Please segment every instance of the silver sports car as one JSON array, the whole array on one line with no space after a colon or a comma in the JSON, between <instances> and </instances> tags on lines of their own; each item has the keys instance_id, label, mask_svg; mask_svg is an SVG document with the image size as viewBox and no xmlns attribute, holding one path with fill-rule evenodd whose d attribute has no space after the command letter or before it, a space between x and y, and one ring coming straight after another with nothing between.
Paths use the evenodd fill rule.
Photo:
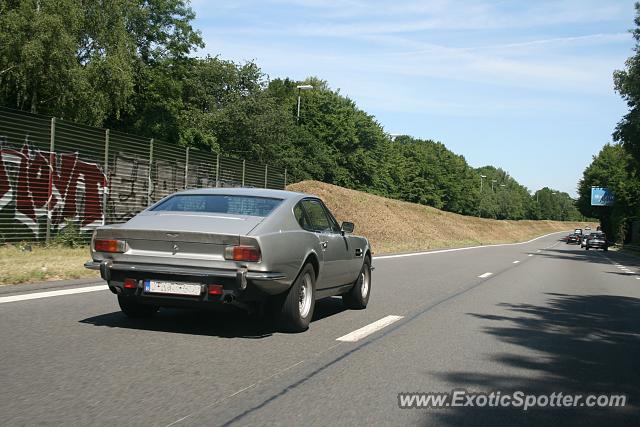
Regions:
<instances>
[{"instance_id":1,"label":"silver sports car","mask_svg":"<svg viewBox=\"0 0 640 427\"><path fill-rule=\"evenodd\" d=\"M326 296L341 295L348 308L362 309L367 306L371 290L371 249L366 238L352 235L354 224L346 221L339 225L329 210L319 198L306 194L276 190L224 188L192 190L176 193L161 200L125 223L100 227L95 231L91 246L92 261L85 264L87 268L99 270L118 300L123 313L133 317L153 316L160 307L182 307L205 308L227 303L251 311L267 309L275 314L282 328L291 331L301 331L307 329L314 312L315 301Z\"/></svg>"}]
</instances>

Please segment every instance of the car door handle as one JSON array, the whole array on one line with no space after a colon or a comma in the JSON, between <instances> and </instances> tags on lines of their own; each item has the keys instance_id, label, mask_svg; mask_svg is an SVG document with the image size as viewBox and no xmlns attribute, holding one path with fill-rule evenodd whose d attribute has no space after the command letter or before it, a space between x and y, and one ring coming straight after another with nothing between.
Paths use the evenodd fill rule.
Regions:
<instances>
[{"instance_id":1,"label":"car door handle","mask_svg":"<svg viewBox=\"0 0 640 427\"><path fill-rule=\"evenodd\" d=\"M321 241L321 245L323 249L326 249L328 245L328 241Z\"/></svg>"}]
</instances>

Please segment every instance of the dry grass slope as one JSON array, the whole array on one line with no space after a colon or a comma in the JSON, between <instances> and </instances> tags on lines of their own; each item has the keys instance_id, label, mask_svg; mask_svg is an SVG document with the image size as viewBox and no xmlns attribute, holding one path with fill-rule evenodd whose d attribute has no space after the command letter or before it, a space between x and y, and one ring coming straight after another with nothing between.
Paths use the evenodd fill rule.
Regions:
<instances>
[{"instance_id":1,"label":"dry grass slope","mask_svg":"<svg viewBox=\"0 0 640 427\"><path fill-rule=\"evenodd\" d=\"M443 211L430 207L386 198L315 181L304 181L287 186L288 190L313 194L323 199L339 221L348 220L355 222L357 234L366 236L370 241L374 252L378 254L422 250L526 241L534 237L552 232L583 228L587 223L580 222L540 221L523 220L519 221L483 219ZM589 224L594 230L596 224Z\"/></svg>"}]
</instances>

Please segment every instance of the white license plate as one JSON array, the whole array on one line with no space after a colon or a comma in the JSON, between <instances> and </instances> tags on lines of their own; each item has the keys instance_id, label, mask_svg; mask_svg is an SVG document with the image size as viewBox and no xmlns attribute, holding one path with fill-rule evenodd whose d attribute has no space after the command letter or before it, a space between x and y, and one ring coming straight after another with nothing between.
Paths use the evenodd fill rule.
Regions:
<instances>
[{"instance_id":1,"label":"white license plate","mask_svg":"<svg viewBox=\"0 0 640 427\"><path fill-rule=\"evenodd\" d=\"M194 283L178 282L147 280L146 280L144 282L144 292L147 293L170 294L175 295L198 296L202 294L202 285Z\"/></svg>"}]
</instances>

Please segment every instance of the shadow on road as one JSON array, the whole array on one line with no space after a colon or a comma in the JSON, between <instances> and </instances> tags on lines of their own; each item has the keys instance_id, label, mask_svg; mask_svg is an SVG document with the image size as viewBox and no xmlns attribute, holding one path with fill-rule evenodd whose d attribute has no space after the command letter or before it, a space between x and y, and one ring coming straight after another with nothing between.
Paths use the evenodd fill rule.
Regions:
<instances>
[{"instance_id":1,"label":"shadow on road","mask_svg":"<svg viewBox=\"0 0 640 427\"><path fill-rule=\"evenodd\" d=\"M522 304L501 304L511 315L469 314L496 324L485 328L484 332L502 341L524 348L540 356L533 357L512 353L503 353L494 358L507 369L516 368L529 370L529 377L502 375L498 373L472 372L455 372L440 375L443 379L468 390L497 390L510 392L521 390L526 393L547 394L554 392L585 394L590 393L625 393L631 405L624 408L611 408L535 409L524 412L519 409L460 408L439 410L430 412L440 424L457 425L640 425L640 299L621 296L599 295L568 295L549 294L548 304L541 306Z\"/></svg>"},{"instance_id":2,"label":"shadow on road","mask_svg":"<svg viewBox=\"0 0 640 427\"><path fill-rule=\"evenodd\" d=\"M229 308L218 310L161 309L155 317L148 319L132 319L127 317L120 311L98 315L79 321L83 323L98 326L172 333L213 336L224 338L241 338L258 339L268 337L279 331L271 316L251 316L237 309ZM317 301L312 322L317 322L346 310L340 298L331 297Z\"/></svg>"}]
</instances>

